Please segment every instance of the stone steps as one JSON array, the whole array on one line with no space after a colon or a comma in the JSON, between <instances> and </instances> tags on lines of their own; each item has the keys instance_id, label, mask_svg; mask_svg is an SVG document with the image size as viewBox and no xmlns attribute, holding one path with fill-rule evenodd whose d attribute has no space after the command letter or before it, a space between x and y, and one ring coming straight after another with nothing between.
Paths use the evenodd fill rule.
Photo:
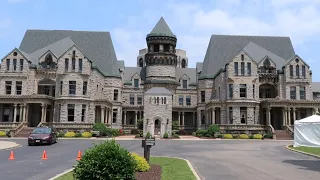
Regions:
<instances>
[{"instance_id":1,"label":"stone steps","mask_svg":"<svg viewBox=\"0 0 320 180\"><path fill-rule=\"evenodd\" d=\"M30 134L35 128L29 127L24 127L21 131L16 134L15 137L28 137Z\"/></svg>"},{"instance_id":2,"label":"stone steps","mask_svg":"<svg viewBox=\"0 0 320 180\"><path fill-rule=\"evenodd\" d=\"M279 140L292 140L293 139L289 133L284 130L275 130L276 134L276 139Z\"/></svg>"}]
</instances>

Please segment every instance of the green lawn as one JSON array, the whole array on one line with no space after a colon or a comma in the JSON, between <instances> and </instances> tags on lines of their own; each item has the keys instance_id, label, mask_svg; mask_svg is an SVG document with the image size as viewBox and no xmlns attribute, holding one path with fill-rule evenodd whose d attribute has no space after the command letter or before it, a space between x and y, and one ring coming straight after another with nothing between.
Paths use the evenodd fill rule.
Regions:
<instances>
[{"instance_id":1,"label":"green lawn","mask_svg":"<svg viewBox=\"0 0 320 180\"><path fill-rule=\"evenodd\" d=\"M161 166L162 170L162 180L196 180L196 179L189 167L186 161L180 159L163 157L151 157L150 162L152 164L156 164ZM73 177L72 172L70 172L60 177L55 179L56 180L74 180Z\"/></svg>"},{"instance_id":2,"label":"green lawn","mask_svg":"<svg viewBox=\"0 0 320 180\"><path fill-rule=\"evenodd\" d=\"M301 151L312 154L320 156L320 148L311 147L307 147L303 146L297 147L289 146L289 148Z\"/></svg>"}]
</instances>

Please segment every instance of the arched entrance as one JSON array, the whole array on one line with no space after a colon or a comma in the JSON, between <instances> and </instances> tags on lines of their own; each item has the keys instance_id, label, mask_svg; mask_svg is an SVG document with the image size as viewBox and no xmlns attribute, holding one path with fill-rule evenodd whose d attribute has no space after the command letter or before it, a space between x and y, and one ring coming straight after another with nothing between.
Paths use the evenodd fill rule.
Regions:
<instances>
[{"instance_id":1,"label":"arched entrance","mask_svg":"<svg viewBox=\"0 0 320 180\"><path fill-rule=\"evenodd\" d=\"M156 119L154 123L154 135L160 135L161 133L161 121L158 119Z\"/></svg>"}]
</instances>

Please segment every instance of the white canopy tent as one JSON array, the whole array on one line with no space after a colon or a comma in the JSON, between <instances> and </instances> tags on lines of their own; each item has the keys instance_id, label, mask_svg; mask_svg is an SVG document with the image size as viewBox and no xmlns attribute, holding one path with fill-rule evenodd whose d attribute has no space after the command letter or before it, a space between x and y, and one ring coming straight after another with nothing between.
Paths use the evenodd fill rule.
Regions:
<instances>
[{"instance_id":1,"label":"white canopy tent","mask_svg":"<svg viewBox=\"0 0 320 180\"><path fill-rule=\"evenodd\" d=\"M313 147L320 147L320 116L316 115L313 115L306 118L299 120L295 121L294 126L294 147L302 146Z\"/></svg>"}]
</instances>

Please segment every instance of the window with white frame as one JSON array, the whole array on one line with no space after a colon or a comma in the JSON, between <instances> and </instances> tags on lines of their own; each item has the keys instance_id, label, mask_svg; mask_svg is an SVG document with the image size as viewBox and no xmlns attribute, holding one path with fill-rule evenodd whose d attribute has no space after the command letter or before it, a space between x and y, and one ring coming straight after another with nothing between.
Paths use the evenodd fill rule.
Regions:
<instances>
[{"instance_id":1,"label":"window with white frame","mask_svg":"<svg viewBox=\"0 0 320 180\"><path fill-rule=\"evenodd\" d=\"M68 122L74 122L75 116L74 118L75 114L75 104L69 104L67 105L68 111L67 109L68 115Z\"/></svg>"},{"instance_id":2,"label":"window with white frame","mask_svg":"<svg viewBox=\"0 0 320 180\"><path fill-rule=\"evenodd\" d=\"M240 84L240 97L242 98L246 98L247 97L247 93L245 92L247 92L247 88L246 84Z\"/></svg>"},{"instance_id":3,"label":"window with white frame","mask_svg":"<svg viewBox=\"0 0 320 180\"><path fill-rule=\"evenodd\" d=\"M142 105L142 95L138 95L137 98L137 103L138 105Z\"/></svg>"},{"instance_id":4,"label":"window with white frame","mask_svg":"<svg viewBox=\"0 0 320 180\"><path fill-rule=\"evenodd\" d=\"M130 94L130 105L134 105L135 95L134 94Z\"/></svg>"},{"instance_id":5,"label":"window with white frame","mask_svg":"<svg viewBox=\"0 0 320 180\"><path fill-rule=\"evenodd\" d=\"M191 105L191 96L189 95L187 96L186 97L186 105L189 106Z\"/></svg>"},{"instance_id":6,"label":"window with white frame","mask_svg":"<svg viewBox=\"0 0 320 180\"><path fill-rule=\"evenodd\" d=\"M11 94L12 88L12 81L5 81L6 94L8 95Z\"/></svg>"},{"instance_id":7,"label":"window with white frame","mask_svg":"<svg viewBox=\"0 0 320 180\"><path fill-rule=\"evenodd\" d=\"M21 95L22 93L22 81L16 81L16 93L17 95Z\"/></svg>"},{"instance_id":8,"label":"window with white frame","mask_svg":"<svg viewBox=\"0 0 320 180\"><path fill-rule=\"evenodd\" d=\"M184 97L181 95L179 95L179 105L183 105L183 103Z\"/></svg>"},{"instance_id":9,"label":"window with white frame","mask_svg":"<svg viewBox=\"0 0 320 180\"><path fill-rule=\"evenodd\" d=\"M82 106L81 122L84 122L85 120L86 109L86 105L84 103Z\"/></svg>"},{"instance_id":10,"label":"window with white frame","mask_svg":"<svg viewBox=\"0 0 320 180\"><path fill-rule=\"evenodd\" d=\"M69 95L75 95L76 93L76 81L69 81Z\"/></svg>"}]
</instances>

